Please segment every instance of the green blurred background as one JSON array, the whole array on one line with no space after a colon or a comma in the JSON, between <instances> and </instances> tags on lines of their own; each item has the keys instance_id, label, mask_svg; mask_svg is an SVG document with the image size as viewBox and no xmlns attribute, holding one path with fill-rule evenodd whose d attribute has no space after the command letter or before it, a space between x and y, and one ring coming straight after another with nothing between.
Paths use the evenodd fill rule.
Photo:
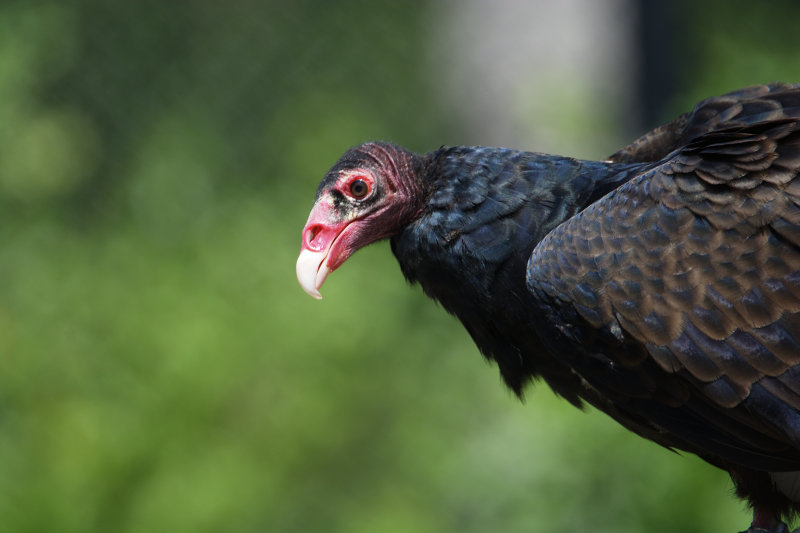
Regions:
<instances>
[{"instance_id":1,"label":"green blurred background","mask_svg":"<svg viewBox=\"0 0 800 533\"><path fill-rule=\"evenodd\" d=\"M799 4L795 2L691 1L668 3L572 0L561 25L541 24L548 2L340 2L1 0L0 13L0 532L483 532L590 531L597 532L738 531L750 522L724 473L630 435L599 412L578 412L540 385L521 403L502 387L496 369L484 363L459 324L404 281L385 242L363 250L327 280L322 303L307 297L295 283L294 263L316 183L347 147L371 139L391 140L421 152L446 144L508 144L598 159L702 98L753 83L800 80ZM626 37L602 52L614 75L582 68L580 50L564 59L557 54L590 35ZM508 45L496 54L490 44L520 35L534 40L531 50ZM480 93L483 81L513 79L500 93ZM513 31L502 30L506 14L516 25ZM510 79L484 73L524 73ZM603 10L603 26L589 11Z\"/></svg>"}]
</instances>

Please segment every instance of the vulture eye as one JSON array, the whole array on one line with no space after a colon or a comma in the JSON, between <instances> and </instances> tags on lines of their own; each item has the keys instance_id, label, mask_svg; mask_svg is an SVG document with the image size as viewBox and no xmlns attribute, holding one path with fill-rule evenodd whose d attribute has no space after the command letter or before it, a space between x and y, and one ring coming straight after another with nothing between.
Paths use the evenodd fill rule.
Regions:
<instances>
[{"instance_id":1,"label":"vulture eye","mask_svg":"<svg viewBox=\"0 0 800 533\"><path fill-rule=\"evenodd\" d=\"M369 185L364 180L360 179L354 179L349 185L349 191L351 196L356 199L361 199L365 197L369 192Z\"/></svg>"}]
</instances>

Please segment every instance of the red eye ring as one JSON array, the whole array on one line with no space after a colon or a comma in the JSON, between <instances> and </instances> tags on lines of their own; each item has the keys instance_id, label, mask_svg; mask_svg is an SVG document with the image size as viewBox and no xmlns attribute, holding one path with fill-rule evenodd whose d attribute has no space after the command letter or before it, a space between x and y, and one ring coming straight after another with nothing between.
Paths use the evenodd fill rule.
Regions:
<instances>
[{"instance_id":1,"label":"red eye ring","mask_svg":"<svg viewBox=\"0 0 800 533\"><path fill-rule=\"evenodd\" d=\"M369 183L365 180L360 177L358 177L349 182L347 189L351 197L355 199L362 199L368 195L371 189Z\"/></svg>"}]
</instances>

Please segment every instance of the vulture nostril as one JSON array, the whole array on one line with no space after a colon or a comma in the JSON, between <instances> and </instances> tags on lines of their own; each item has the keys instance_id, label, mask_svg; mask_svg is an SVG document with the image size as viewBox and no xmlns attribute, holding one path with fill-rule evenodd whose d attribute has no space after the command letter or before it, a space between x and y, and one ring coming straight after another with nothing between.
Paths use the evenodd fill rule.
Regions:
<instances>
[{"instance_id":1,"label":"vulture nostril","mask_svg":"<svg viewBox=\"0 0 800 533\"><path fill-rule=\"evenodd\" d=\"M306 228L305 245L310 248L314 250L314 241L317 236L321 231L322 227L318 225L314 225Z\"/></svg>"}]
</instances>

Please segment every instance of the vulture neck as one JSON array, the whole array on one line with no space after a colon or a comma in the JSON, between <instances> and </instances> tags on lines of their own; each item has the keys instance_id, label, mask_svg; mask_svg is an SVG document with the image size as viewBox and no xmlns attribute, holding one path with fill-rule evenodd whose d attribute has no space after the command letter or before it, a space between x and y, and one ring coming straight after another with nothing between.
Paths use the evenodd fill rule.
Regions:
<instances>
[{"instance_id":1,"label":"vulture neck","mask_svg":"<svg viewBox=\"0 0 800 533\"><path fill-rule=\"evenodd\" d=\"M553 228L634 175L642 165L625 165L585 161L499 148L455 147L440 149L425 156L419 177L425 198L422 214L392 239L392 249L407 280L420 284L426 294L439 301L446 310L460 319L483 354L496 361L507 385L520 395L527 381L542 375L556 392L579 405L574 376L565 365L546 351L532 331L545 317L536 316L526 284L526 263L535 245Z\"/></svg>"}]
</instances>

